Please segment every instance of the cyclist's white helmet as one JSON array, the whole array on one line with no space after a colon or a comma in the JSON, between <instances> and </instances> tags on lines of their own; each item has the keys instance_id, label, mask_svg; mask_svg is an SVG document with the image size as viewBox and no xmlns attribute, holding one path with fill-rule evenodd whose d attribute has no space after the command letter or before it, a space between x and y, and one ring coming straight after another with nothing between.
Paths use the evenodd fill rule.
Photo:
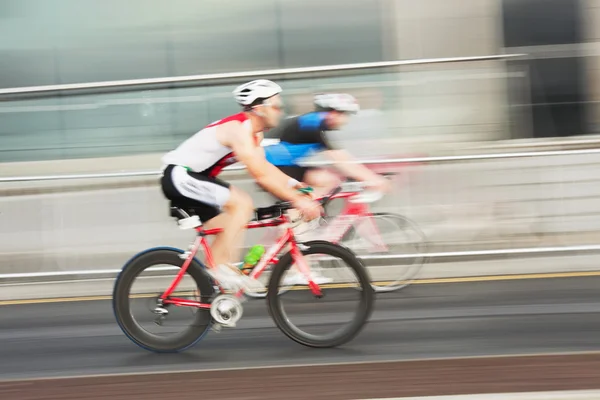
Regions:
<instances>
[{"instance_id":1,"label":"cyclist's white helmet","mask_svg":"<svg viewBox=\"0 0 600 400\"><path fill-rule=\"evenodd\" d=\"M314 98L314 103L317 109L324 110L331 110L353 114L355 114L361 109L357 101L352 95L348 94L317 94Z\"/></svg>"},{"instance_id":2,"label":"cyclist's white helmet","mask_svg":"<svg viewBox=\"0 0 600 400\"><path fill-rule=\"evenodd\" d=\"M238 86L233 92L233 94L237 103L243 106L248 106L253 104L257 100L270 98L280 93L282 89L279 85L269 80L259 79Z\"/></svg>"}]
</instances>

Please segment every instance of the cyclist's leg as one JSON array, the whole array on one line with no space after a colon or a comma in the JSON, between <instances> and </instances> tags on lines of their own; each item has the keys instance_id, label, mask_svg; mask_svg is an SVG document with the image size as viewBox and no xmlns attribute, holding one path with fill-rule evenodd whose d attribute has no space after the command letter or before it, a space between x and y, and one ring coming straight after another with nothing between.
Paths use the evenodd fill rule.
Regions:
<instances>
[{"instance_id":1,"label":"cyclist's leg","mask_svg":"<svg viewBox=\"0 0 600 400\"><path fill-rule=\"evenodd\" d=\"M326 170L321 175L318 169L309 167L293 166L288 166L284 167L279 167L284 173L297 180L305 183L315 188L314 195L318 197L335 188L339 181L336 175ZM319 218L309 222L303 222L293 228L296 240L301 242L320 238L319 234L316 230L320 225ZM284 279L284 285L304 285L308 284L306 277L295 268L292 268ZM332 282L333 279L324 275L320 269L311 269L311 277L314 282L318 284L326 284ZM294 209L288 211L291 218L295 219L299 216L299 212Z\"/></svg>"},{"instance_id":2,"label":"cyclist's leg","mask_svg":"<svg viewBox=\"0 0 600 400\"><path fill-rule=\"evenodd\" d=\"M307 168L304 172L302 181L315 189L315 196L319 197L326 194L341 184L341 179L339 175L329 169L319 168Z\"/></svg>"},{"instance_id":3,"label":"cyclist's leg","mask_svg":"<svg viewBox=\"0 0 600 400\"><path fill-rule=\"evenodd\" d=\"M244 275L236 268L228 264L240 249L236 244L236 239L239 239L252 213L252 203L250 197L242 191L236 188L232 188L229 184L218 179L194 172L190 172L179 166L167 166L161 180L163 192L167 198L186 207L194 210L206 227L223 227L223 232L218 234L211 248L216 266L207 272L227 288L251 287L257 285L263 287L260 283ZM221 217L222 213L226 216Z\"/></svg>"},{"instance_id":4,"label":"cyclist's leg","mask_svg":"<svg viewBox=\"0 0 600 400\"><path fill-rule=\"evenodd\" d=\"M237 237L241 235L252 214L252 201L248 195L242 191L217 178L209 177L203 174L188 171L184 168L179 166L169 166L165 170L161 181L163 192L168 199L192 207L206 228L223 228L223 232L216 237L211 247L216 265L224 264L232 260L238 250L234 245Z\"/></svg>"},{"instance_id":5,"label":"cyclist's leg","mask_svg":"<svg viewBox=\"0 0 600 400\"><path fill-rule=\"evenodd\" d=\"M248 194L238 188L230 187L229 199L222 207L224 217L218 216L212 224L219 225L223 229L221 233L217 235L211 246L211 250L215 267L208 271L218 282L228 289L264 290L264 286L257 280L243 274L238 268L231 264L231 261L238 261L240 257L241 246L247 225L252 216L254 210L252 200ZM208 226L212 225L209 221Z\"/></svg>"},{"instance_id":6,"label":"cyclist's leg","mask_svg":"<svg viewBox=\"0 0 600 400\"><path fill-rule=\"evenodd\" d=\"M238 188L230 187L230 194L229 199L222 207L224 213L218 216L206 224L207 228L222 227L224 231L217 235L211 246L214 261L216 265L223 264L239 260L242 240L243 240L246 226L251 217L254 210L252 200L248 194Z\"/></svg>"},{"instance_id":7,"label":"cyclist's leg","mask_svg":"<svg viewBox=\"0 0 600 400\"><path fill-rule=\"evenodd\" d=\"M314 195L318 197L327 193L332 190L337 186L341 184L342 180L340 176L330 169L313 167L305 167L297 165L286 166L277 166L277 168L290 177L307 184L315 189Z\"/></svg>"}]
</instances>

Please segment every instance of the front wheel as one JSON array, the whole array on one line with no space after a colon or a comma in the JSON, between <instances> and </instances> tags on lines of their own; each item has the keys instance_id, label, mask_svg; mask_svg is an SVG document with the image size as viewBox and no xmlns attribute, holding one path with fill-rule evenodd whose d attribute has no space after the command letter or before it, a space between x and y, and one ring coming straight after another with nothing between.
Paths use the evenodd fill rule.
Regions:
<instances>
[{"instance_id":1,"label":"front wheel","mask_svg":"<svg viewBox=\"0 0 600 400\"><path fill-rule=\"evenodd\" d=\"M349 249L329 242L317 240L299 244L304 260L312 271L316 262L320 263L320 279L327 278L329 283L318 283L324 296L317 299L307 285L306 280L297 280L294 287L284 292L280 290L282 286L289 289L288 272L297 273L298 268L291 268L295 262L290 252L286 253L274 268L269 284L267 298L269 312L278 328L292 340L309 347L323 348L339 346L351 340L360 332L367 322L374 304L374 293L368 272L359 259ZM318 305L302 305L302 299L315 300ZM337 311L329 312L322 310L329 306L337 307ZM297 318L292 315L296 312L306 314ZM333 332L325 333L329 328L333 328ZM347 271L341 269L347 266ZM315 312L317 306L320 310Z\"/></svg>"},{"instance_id":2,"label":"front wheel","mask_svg":"<svg viewBox=\"0 0 600 400\"><path fill-rule=\"evenodd\" d=\"M189 307L178 307L165 305L166 315L157 316L156 311L158 299L171 283L185 260L181 258L182 250L171 248L156 248L141 253L132 258L123 268L116 280L113 293L113 308L117 323L127 337L142 348L156 352L177 352L187 349L199 341L209 330L212 320L209 310ZM209 303L214 293L214 288L210 279L204 272L201 263L194 258L173 295L181 298L190 297L203 303ZM144 312L145 319L135 316L137 311Z\"/></svg>"},{"instance_id":3,"label":"front wheel","mask_svg":"<svg viewBox=\"0 0 600 400\"><path fill-rule=\"evenodd\" d=\"M427 261L428 242L426 236L416 223L407 217L398 214L388 213L374 213L358 221L342 238L341 243L349 248L365 263L373 279L372 285L376 292L392 292L408 286L420 271L422 267Z\"/></svg>"}]
</instances>

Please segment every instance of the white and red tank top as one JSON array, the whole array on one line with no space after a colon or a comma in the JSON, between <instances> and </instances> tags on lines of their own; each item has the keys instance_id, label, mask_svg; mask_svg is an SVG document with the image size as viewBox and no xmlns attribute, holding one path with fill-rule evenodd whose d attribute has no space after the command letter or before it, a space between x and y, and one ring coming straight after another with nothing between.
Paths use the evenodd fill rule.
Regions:
<instances>
[{"instance_id":1,"label":"white and red tank top","mask_svg":"<svg viewBox=\"0 0 600 400\"><path fill-rule=\"evenodd\" d=\"M201 173L211 177L217 176L224 167L238 162L231 148L221 144L216 137L217 126L232 121L239 121L246 127L251 135L251 125L250 120L245 113L239 113L212 123L183 142L177 148L163 156L162 160L165 165L173 164L187 167L195 172Z\"/></svg>"}]
</instances>

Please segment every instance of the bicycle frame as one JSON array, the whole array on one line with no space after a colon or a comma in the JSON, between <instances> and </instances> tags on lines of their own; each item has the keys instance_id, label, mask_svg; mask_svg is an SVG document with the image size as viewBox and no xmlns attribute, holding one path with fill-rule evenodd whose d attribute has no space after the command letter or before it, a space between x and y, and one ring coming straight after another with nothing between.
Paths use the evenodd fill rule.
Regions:
<instances>
[{"instance_id":1,"label":"bicycle frame","mask_svg":"<svg viewBox=\"0 0 600 400\"><path fill-rule=\"evenodd\" d=\"M323 239L335 243L339 243L343 237L356 223L359 219L363 219L357 228L365 227L368 231L364 234L378 251L387 251L388 249L381 237L379 231L372 218L373 214L371 213L367 203L353 203L348 200L357 193L355 192L346 192L334 195L331 199L337 199L341 198L346 200L343 209L337 217L336 216L325 231Z\"/></svg>"},{"instance_id":2,"label":"bicycle frame","mask_svg":"<svg viewBox=\"0 0 600 400\"><path fill-rule=\"evenodd\" d=\"M343 211L332 221L326 230L324 240L335 243L339 243L344 235L352 228L359 219L365 220L356 228L364 227L370 231L364 235L380 252L388 250L372 218L373 214L366 203L348 201L350 197L354 196L358 193L350 191L335 194L329 199L346 199ZM206 309L210 309L211 304L186 299L169 297L176 289L200 248L204 250L208 268L215 268L214 261L206 237L218 234L222 232L221 228L205 230L201 226L196 229L198 235L188 251L183 254L187 256L177 275L167 290L159 297L163 305L188 306ZM258 279L269 265L277 263L277 256L288 243L291 245L291 254L299 270L307 279L309 288L315 296L322 296L321 288L310 277L310 269L303 257L298 245L295 240L293 230L288 226L284 233L267 251L256 266L252 270L249 277ZM276 227L290 222L288 217L283 214L270 220L249 222L246 229L253 229L269 227ZM236 297L242 297L243 289L236 293Z\"/></svg>"},{"instance_id":3,"label":"bicycle frame","mask_svg":"<svg viewBox=\"0 0 600 400\"><path fill-rule=\"evenodd\" d=\"M348 199L358 193L350 191L339 193L331 197L331 199L345 199L345 206L338 216L332 221L325 231L323 240L329 241L333 243L339 243L343 237L355 224L359 219L363 219L360 224L356 226L357 230L364 231L361 235L369 240L373 246L372 251L377 251L384 252L389 250L382 238L379 231L372 218L373 214L371 213L367 203L352 203ZM377 173L391 173L396 178L400 177L405 168L416 165L420 165L420 162L405 162L401 163L384 163L369 165L367 167ZM424 157L424 154L415 154L411 157Z\"/></svg>"},{"instance_id":4,"label":"bicycle frame","mask_svg":"<svg viewBox=\"0 0 600 400\"><path fill-rule=\"evenodd\" d=\"M214 260L206 237L218 234L222 232L222 228L211 229L206 230L201 226L196 229L198 235L186 253L187 257L174 280L168 288L160 297L162 304L165 305L185 306L206 309L211 309L211 304L179 298L171 298L169 297L175 290L183 278L184 275L198 251L202 247L205 253L208 268L215 268ZM310 275L310 270L295 239L291 228L288 226L284 233L275 244L270 247L260 261L253 269L249 276L256 279L264 272L268 265L277 262L277 256L288 243L291 245L291 254L297 266L307 279L309 287L315 296L322 296L321 288L312 279ZM247 225L247 229L254 229L268 227L276 227L290 222L287 216L282 215L271 220L251 222ZM234 294L240 298L243 294L243 289Z\"/></svg>"}]
</instances>

